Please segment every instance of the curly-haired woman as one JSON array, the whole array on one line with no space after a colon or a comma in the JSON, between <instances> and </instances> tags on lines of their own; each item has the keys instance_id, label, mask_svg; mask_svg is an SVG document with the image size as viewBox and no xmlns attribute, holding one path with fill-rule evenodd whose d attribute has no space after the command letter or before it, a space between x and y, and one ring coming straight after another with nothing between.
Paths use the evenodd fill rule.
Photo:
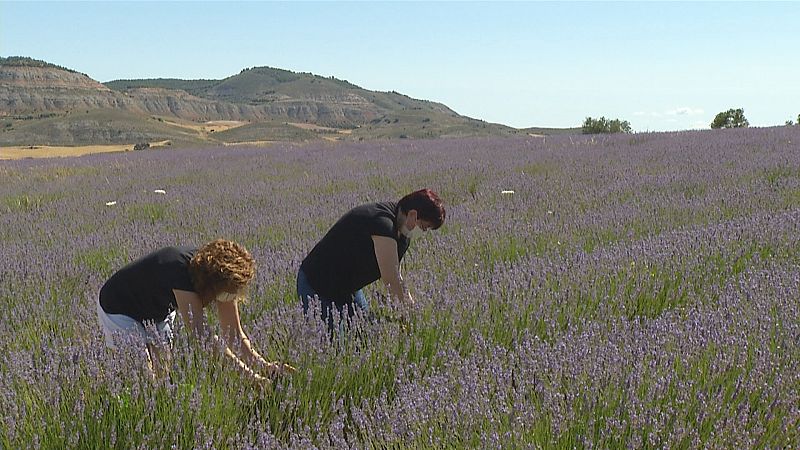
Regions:
<instances>
[{"instance_id":1,"label":"curly-haired woman","mask_svg":"<svg viewBox=\"0 0 800 450\"><path fill-rule=\"evenodd\" d=\"M255 273L255 261L244 247L232 241L217 239L197 249L193 247L165 247L128 264L112 275L100 290L97 312L104 331L107 347L116 348L115 334L140 336L145 340L150 361L157 376L166 374L170 346L159 345L159 341L171 342L173 325L177 310L193 336L218 340L217 336L207 331L203 308L212 304L216 306L222 336L226 344L225 355L236 363L239 368L259 382L265 380L257 369L263 369L270 375L294 370L291 366L266 361L252 346L241 326L238 305Z\"/></svg>"}]
</instances>

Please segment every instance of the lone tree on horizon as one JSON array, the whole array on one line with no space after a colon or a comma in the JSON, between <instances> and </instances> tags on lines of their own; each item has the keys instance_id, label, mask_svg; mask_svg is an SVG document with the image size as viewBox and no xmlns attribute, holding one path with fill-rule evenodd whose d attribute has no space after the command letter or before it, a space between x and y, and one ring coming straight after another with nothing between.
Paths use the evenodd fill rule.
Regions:
<instances>
[{"instance_id":1,"label":"lone tree on horizon","mask_svg":"<svg viewBox=\"0 0 800 450\"><path fill-rule=\"evenodd\" d=\"M729 128L741 128L749 126L749 122L745 117L743 108L734 109L732 108L727 111L718 113L710 125L712 129Z\"/></svg>"},{"instance_id":2,"label":"lone tree on horizon","mask_svg":"<svg viewBox=\"0 0 800 450\"><path fill-rule=\"evenodd\" d=\"M585 134L613 133L631 133L632 131L629 121L622 121L619 119L615 119L611 120L601 116L598 120L587 116L582 126L582 133Z\"/></svg>"}]
</instances>

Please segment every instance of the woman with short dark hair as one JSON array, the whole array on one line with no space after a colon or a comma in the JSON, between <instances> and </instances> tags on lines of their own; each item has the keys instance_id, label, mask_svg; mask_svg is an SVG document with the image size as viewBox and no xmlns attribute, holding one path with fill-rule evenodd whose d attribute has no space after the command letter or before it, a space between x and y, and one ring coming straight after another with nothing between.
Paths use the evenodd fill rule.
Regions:
<instances>
[{"instance_id":1,"label":"woman with short dark hair","mask_svg":"<svg viewBox=\"0 0 800 450\"><path fill-rule=\"evenodd\" d=\"M446 212L443 203L437 194L429 189L421 189L405 196L397 202L387 202L371 203L355 207L342 216L303 260L297 278L297 290L307 314L311 298L318 298L321 304L323 320L327 321L329 329L333 328L333 306L342 316L346 307L350 316L354 315L354 306L366 311L368 303L362 291L363 287L379 279L386 285L393 299L399 304L408 306L415 302L402 276L400 263L412 239L429 230L436 230L445 222Z\"/></svg>"}]
</instances>

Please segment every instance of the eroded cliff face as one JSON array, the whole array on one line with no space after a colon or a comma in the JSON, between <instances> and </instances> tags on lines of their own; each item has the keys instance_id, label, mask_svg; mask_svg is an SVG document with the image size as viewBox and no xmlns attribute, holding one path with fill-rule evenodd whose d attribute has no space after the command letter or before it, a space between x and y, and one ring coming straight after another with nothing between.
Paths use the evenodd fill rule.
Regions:
<instances>
[{"instance_id":1,"label":"eroded cliff face","mask_svg":"<svg viewBox=\"0 0 800 450\"><path fill-rule=\"evenodd\" d=\"M82 74L51 68L15 66L0 66L0 116L57 113L77 109L112 108L125 100L100 83Z\"/></svg>"},{"instance_id":2,"label":"eroded cliff face","mask_svg":"<svg viewBox=\"0 0 800 450\"><path fill-rule=\"evenodd\" d=\"M52 68L20 66L10 66L0 65L0 85L28 89L45 88L60 88L94 90L98 91L111 92L106 86L92 79L84 74Z\"/></svg>"}]
</instances>

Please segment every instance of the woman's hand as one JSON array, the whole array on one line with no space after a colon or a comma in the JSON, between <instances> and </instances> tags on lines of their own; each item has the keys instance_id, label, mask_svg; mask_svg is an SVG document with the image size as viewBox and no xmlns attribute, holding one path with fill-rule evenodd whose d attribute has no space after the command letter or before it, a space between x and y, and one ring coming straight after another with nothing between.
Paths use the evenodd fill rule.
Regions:
<instances>
[{"instance_id":1,"label":"woman's hand","mask_svg":"<svg viewBox=\"0 0 800 450\"><path fill-rule=\"evenodd\" d=\"M258 389L262 391L270 391L272 388L272 381L269 377L265 377L259 374L253 373L251 379L254 386Z\"/></svg>"},{"instance_id":2,"label":"woman's hand","mask_svg":"<svg viewBox=\"0 0 800 450\"><path fill-rule=\"evenodd\" d=\"M296 368L288 364L275 361L276 362L269 362L263 361L261 365L261 370L265 373L270 377L273 377L287 375L297 372Z\"/></svg>"}]
</instances>

